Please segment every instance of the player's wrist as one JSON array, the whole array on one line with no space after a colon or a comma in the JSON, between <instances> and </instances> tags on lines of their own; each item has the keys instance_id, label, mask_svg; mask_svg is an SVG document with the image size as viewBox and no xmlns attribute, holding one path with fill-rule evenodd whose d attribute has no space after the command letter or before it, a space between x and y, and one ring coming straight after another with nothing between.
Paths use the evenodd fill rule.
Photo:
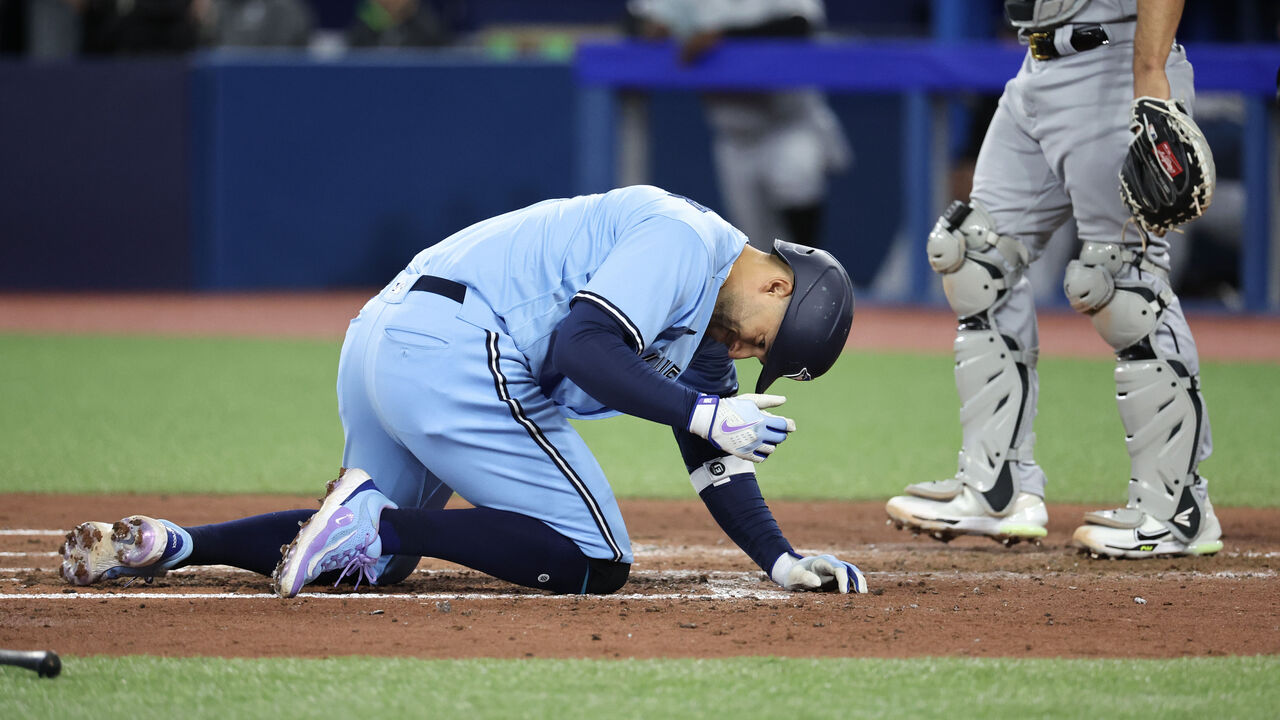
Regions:
<instances>
[{"instance_id":1,"label":"player's wrist","mask_svg":"<svg viewBox=\"0 0 1280 720\"><path fill-rule=\"evenodd\" d=\"M788 577L792 568L804 557L792 551L787 551L779 555L769 570L770 578L778 585L785 588L788 584Z\"/></svg>"},{"instance_id":2,"label":"player's wrist","mask_svg":"<svg viewBox=\"0 0 1280 720\"><path fill-rule=\"evenodd\" d=\"M690 432L701 437L710 439L711 431L719 406L720 397L699 392L690 411L686 428Z\"/></svg>"}]
</instances>

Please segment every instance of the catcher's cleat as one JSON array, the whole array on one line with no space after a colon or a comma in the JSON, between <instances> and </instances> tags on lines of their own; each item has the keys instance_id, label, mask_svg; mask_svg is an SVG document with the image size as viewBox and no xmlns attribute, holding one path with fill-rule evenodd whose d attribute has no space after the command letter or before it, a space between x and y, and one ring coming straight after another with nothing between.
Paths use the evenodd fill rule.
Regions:
<instances>
[{"instance_id":1,"label":"catcher's cleat","mask_svg":"<svg viewBox=\"0 0 1280 720\"><path fill-rule=\"evenodd\" d=\"M380 492L368 474L361 469L351 468L327 484L327 491L319 510L303 524L296 538L282 549L282 558L272 574L273 590L283 598L294 597L307 584L324 572L342 569L338 582L349 573L356 572L356 587L363 579L374 585L377 579L376 564L381 554L382 543L378 533L381 510L398 507Z\"/></svg>"},{"instance_id":2,"label":"catcher's cleat","mask_svg":"<svg viewBox=\"0 0 1280 720\"><path fill-rule=\"evenodd\" d=\"M60 575L70 583L83 586L120 577L143 578L149 582L157 576L161 576L187 558L192 550L192 539L184 529L170 522L135 514L112 524L86 521L67 534L60 551L63 557Z\"/></svg>"},{"instance_id":3,"label":"catcher's cleat","mask_svg":"<svg viewBox=\"0 0 1280 720\"><path fill-rule=\"evenodd\" d=\"M1205 497L1202 516L1198 518L1197 534L1189 539L1182 539L1173 524L1178 518L1168 521L1161 521L1140 510L1130 508L1086 513L1086 523L1077 529L1073 536L1073 544L1083 552L1094 558L1124 558L1137 559L1168 556L1213 555L1222 550L1221 527L1211 504Z\"/></svg>"},{"instance_id":4,"label":"catcher's cleat","mask_svg":"<svg viewBox=\"0 0 1280 720\"><path fill-rule=\"evenodd\" d=\"M908 495L893 497L886 503L886 510L892 523L901 528L909 529L915 534L926 534L937 541L948 542L962 535L985 536L1009 546L1025 541L1037 542L1047 534L1047 512L1042 498L1029 493L1021 492L1003 515L994 515L976 498L972 489L965 486L953 497L947 500Z\"/></svg>"}]
</instances>

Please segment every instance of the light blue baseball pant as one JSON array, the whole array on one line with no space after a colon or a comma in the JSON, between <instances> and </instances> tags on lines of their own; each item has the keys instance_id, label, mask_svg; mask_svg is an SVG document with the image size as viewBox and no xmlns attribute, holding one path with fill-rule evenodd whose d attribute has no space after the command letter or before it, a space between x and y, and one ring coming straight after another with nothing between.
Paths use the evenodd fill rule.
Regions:
<instances>
[{"instance_id":1,"label":"light blue baseball pant","mask_svg":"<svg viewBox=\"0 0 1280 720\"><path fill-rule=\"evenodd\" d=\"M366 304L348 328L340 358L337 387L340 415L345 435L343 467L358 467L369 473L381 490L402 508L442 508L454 492L474 505L515 512L538 519L577 544L587 557L630 563L633 559L628 533L609 483L589 448L532 377L527 360L501 328L501 323L472 291L463 303L426 291L406 291L415 278L403 276ZM400 581L412 571L419 558L387 556L378 566L381 585Z\"/></svg>"}]
</instances>

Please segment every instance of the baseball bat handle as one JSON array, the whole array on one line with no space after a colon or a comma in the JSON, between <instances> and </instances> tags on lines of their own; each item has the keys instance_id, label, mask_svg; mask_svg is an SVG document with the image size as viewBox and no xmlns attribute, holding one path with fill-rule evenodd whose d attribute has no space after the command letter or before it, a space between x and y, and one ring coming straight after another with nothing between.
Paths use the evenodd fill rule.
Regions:
<instances>
[{"instance_id":1,"label":"baseball bat handle","mask_svg":"<svg viewBox=\"0 0 1280 720\"><path fill-rule=\"evenodd\" d=\"M37 672L40 677L56 677L61 671L61 660L54 651L24 651L0 649L0 665L9 665L21 667Z\"/></svg>"}]
</instances>

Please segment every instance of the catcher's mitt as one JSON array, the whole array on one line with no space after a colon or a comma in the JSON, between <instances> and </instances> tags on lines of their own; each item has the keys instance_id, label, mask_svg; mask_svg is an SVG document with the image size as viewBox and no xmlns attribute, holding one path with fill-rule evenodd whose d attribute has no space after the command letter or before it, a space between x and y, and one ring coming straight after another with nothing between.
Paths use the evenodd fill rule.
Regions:
<instances>
[{"instance_id":1,"label":"catcher's mitt","mask_svg":"<svg viewBox=\"0 0 1280 720\"><path fill-rule=\"evenodd\" d=\"M1120 172L1120 189L1123 200L1141 227L1161 237L1171 228L1199 217L1210 204L1216 181L1216 173L1212 153L1202 132L1178 101L1141 97L1134 100L1131 110L1130 129L1134 134Z\"/></svg>"}]
</instances>

